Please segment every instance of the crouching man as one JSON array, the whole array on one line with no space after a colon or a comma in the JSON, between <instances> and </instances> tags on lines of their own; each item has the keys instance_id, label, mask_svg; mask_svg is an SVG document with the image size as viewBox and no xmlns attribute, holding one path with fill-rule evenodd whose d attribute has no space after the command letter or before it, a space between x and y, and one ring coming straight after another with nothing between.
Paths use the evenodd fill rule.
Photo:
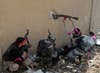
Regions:
<instances>
[{"instance_id":1,"label":"crouching man","mask_svg":"<svg viewBox=\"0 0 100 73\"><path fill-rule=\"evenodd\" d=\"M28 52L29 44L28 46L26 38L20 37L18 37L15 42L10 45L10 46L4 54L3 57L4 61L8 61L11 62L8 68L8 70L12 72L13 71L17 71L21 65L22 65L24 60L28 57Z\"/></svg>"}]
</instances>

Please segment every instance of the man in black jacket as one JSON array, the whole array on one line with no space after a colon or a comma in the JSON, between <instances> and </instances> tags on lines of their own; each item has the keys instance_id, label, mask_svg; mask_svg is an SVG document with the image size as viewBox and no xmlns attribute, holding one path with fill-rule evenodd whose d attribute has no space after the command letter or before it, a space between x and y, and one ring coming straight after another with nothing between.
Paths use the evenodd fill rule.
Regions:
<instances>
[{"instance_id":1,"label":"man in black jacket","mask_svg":"<svg viewBox=\"0 0 100 73\"><path fill-rule=\"evenodd\" d=\"M12 66L12 68L9 67L9 71L11 69L13 71L19 70L18 69L19 67L22 63L27 57L28 56L28 52L29 44L28 46L26 38L22 37L18 37L14 43L12 43L5 53L4 52L3 58L6 62L7 61L13 62L13 66L15 67L18 67L15 69L14 70Z\"/></svg>"}]
</instances>

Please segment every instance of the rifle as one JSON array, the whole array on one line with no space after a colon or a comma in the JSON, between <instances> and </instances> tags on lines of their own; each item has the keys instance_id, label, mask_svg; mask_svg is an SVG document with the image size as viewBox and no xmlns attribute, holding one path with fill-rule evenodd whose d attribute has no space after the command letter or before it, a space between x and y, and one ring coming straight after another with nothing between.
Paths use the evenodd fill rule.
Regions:
<instances>
[{"instance_id":1,"label":"rifle","mask_svg":"<svg viewBox=\"0 0 100 73\"><path fill-rule=\"evenodd\" d=\"M29 33L29 29L27 29L25 34L24 37L26 40L30 49L31 45L32 46L29 41L28 37Z\"/></svg>"}]
</instances>

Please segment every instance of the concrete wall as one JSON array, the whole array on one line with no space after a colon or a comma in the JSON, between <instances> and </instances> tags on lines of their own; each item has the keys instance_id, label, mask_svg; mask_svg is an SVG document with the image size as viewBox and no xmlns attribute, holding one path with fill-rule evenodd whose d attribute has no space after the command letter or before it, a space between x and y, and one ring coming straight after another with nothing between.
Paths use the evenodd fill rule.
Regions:
<instances>
[{"instance_id":1,"label":"concrete wall","mask_svg":"<svg viewBox=\"0 0 100 73\"><path fill-rule=\"evenodd\" d=\"M92 0L0 0L0 48L4 50L19 36L23 36L27 27L30 31L30 33L29 37L30 41L32 44L32 48L35 49L36 49L37 44L40 39L48 37L47 36L48 32L48 28L55 34L57 38L56 43L57 41L57 47L59 47L64 44L67 40L65 40L65 32L63 24L60 18L58 21L54 21L49 19L48 14L50 10L55 9L58 13L63 14L75 16L79 17L79 20L77 26L81 28L83 33L86 33L88 31L88 27L90 11L90 1ZM66 26L71 30L72 28L71 24ZM69 23L71 22L66 22Z\"/></svg>"},{"instance_id":2,"label":"concrete wall","mask_svg":"<svg viewBox=\"0 0 100 73\"><path fill-rule=\"evenodd\" d=\"M93 0L93 5L92 18L91 26L91 30L93 30L97 36L99 35L100 37L100 0Z\"/></svg>"}]
</instances>

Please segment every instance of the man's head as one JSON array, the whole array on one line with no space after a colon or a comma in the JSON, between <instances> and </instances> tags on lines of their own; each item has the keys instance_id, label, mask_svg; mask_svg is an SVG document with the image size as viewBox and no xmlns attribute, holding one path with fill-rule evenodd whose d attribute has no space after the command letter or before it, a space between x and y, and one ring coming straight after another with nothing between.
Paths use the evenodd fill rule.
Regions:
<instances>
[{"instance_id":1,"label":"man's head","mask_svg":"<svg viewBox=\"0 0 100 73\"><path fill-rule=\"evenodd\" d=\"M74 28L73 31L73 37L77 37L81 36L81 32L79 28Z\"/></svg>"},{"instance_id":2,"label":"man's head","mask_svg":"<svg viewBox=\"0 0 100 73\"><path fill-rule=\"evenodd\" d=\"M53 43L56 39L56 38L54 34L49 34L48 37L48 39L52 41Z\"/></svg>"},{"instance_id":3,"label":"man's head","mask_svg":"<svg viewBox=\"0 0 100 73\"><path fill-rule=\"evenodd\" d=\"M19 37L16 39L16 43L19 48L23 46L27 43L26 39L22 37Z\"/></svg>"},{"instance_id":4,"label":"man's head","mask_svg":"<svg viewBox=\"0 0 100 73\"><path fill-rule=\"evenodd\" d=\"M95 41L96 41L96 34L95 36L94 32L90 31L92 32L89 32L89 36Z\"/></svg>"},{"instance_id":5,"label":"man's head","mask_svg":"<svg viewBox=\"0 0 100 73\"><path fill-rule=\"evenodd\" d=\"M89 32L90 37L91 36L94 36L95 35L94 32Z\"/></svg>"}]
</instances>

